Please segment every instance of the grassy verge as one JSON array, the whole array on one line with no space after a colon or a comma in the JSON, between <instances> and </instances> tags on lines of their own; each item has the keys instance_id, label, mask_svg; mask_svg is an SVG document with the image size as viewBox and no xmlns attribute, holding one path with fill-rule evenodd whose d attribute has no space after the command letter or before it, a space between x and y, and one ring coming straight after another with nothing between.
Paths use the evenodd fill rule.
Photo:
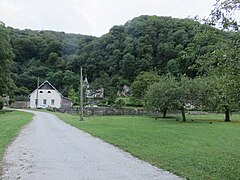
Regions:
<instances>
[{"instance_id":1,"label":"grassy verge","mask_svg":"<svg viewBox=\"0 0 240 180\"><path fill-rule=\"evenodd\" d=\"M27 124L32 119L33 115L33 114L17 111L5 111L4 113L0 113L0 173L1 175L2 165L2 160L4 153L5 150L7 146L18 134L23 126Z\"/></svg>"},{"instance_id":2,"label":"grassy verge","mask_svg":"<svg viewBox=\"0 0 240 180\"><path fill-rule=\"evenodd\" d=\"M134 116L90 117L84 119L87 121L80 122L78 116L56 113L61 119L70 124L91 134L117 146L129 152L135 156L161 168L168 170L182 177L193 179L238 179L240 176L239 166L240 168L240 123L239 125L240 115L235 115L231 118L237 122L230 123L218 122L223 119L223 115L194 115L188 116L192 121L185 123L177 122L175 118L161 119L155 120L155 118ZM209 123L209 120L214 123Z\"/></svg>"}]
</instances>

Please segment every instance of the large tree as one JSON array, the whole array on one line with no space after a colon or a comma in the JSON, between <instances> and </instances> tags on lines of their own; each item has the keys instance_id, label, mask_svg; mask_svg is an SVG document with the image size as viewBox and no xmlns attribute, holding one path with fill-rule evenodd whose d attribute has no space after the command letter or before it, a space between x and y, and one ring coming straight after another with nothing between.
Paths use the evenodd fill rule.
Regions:
<instances>
[{"instance_id":1,"label":"large tree","mask_svg":"<svg viewBox=\"0 0 240 180\"><path fill-rule=\"evenodd\" d=\"M142 100L144 96L149 85L150 85L158 81L159 80L159 76L154 72L141 72L135 79L131 86L131 90L133 94L133 97L139 100Z\"/></svg>"},{"instance_id":2,"label":"large tree","mask_svg":"<svg viewBox=\"0 0 240 180\"><path fill-rule=\"evenodd\" d=\"M5 23L0 22L0 63L0 95L5 94L12 95L12 93L15 87L13 81L11 77L11 73L10 69L14 54L13 56L12 48L10 44L10 40L9 33L4 24Z\"/></svg>"},{"instance_id":3,"label":"large tree","mask_svg":"<svg viewBox=\"0 0 240 180\"><path fill-rule=\"evenodd\" d=\"M240 102L240 92L239 94L240 86L240 82L239 77L227 75L217 76L213 76L209 78L210 82L210 84L214 87L212 90L212 96L209 97L209 100L211 100L210 108L214 107L213 108L219 111L224 111L225 115L225 122L230 122L230 117L231 111L234 111L239 110Z\"/></svg>"},{"instance_id":4,"label":"large tree","mask_svg":"<svg viewBox=\"0 0 240 180\"><path fill-rule=\"evenodd\" d=\"M240 41L239 24L239 19L235 19L234 13L237 12L239 13L240 7L240 0L217 0L213 10L209 18L208 19L211 25L219 27L225 30L233 30L222 36L218 36L216 43L214 44L215 48L210 48L214 46L210 46L209 50L204 54L198 56L197 59L198 69L200 73L208 75L213 82L215 88L212 90L216 93L210 97L212 101L216 108L224 110L225 114L225 121L228 122L230 121L230 111L235 110L240 100L239 95L240 73L240 50L239 45ZM206 35L209 37L217 36L211 31L205 31L199 32L197 35L199 41L203 41L206 37ZM207 38L211 40L213 38Z\"/></svg>"},{"instance_id":5,"label":"large tree","mask_svg":"<svg viewBox=\"0 0 240 180\"><path fill-rule=\"evenodd\" d=\"M174 77L170 76L161 76L158 80L158 82L154 82L156 83L150 85L147 90L144 97L146 103L145 104L146 108L152 111L157 112L162 112L163 114L163 118L165 118L168 110L173 109L175 99L177 98L176 95L176 90L178 85L176 80Z\"/></svg>"},{"instance_id":6,"label":"large tree","mask_svg":"<svg viewBox=\"0 0 240 180\"><path fill-rule=\"evenodd\" d=\"M164 117L166 117L167 110L171 109L174 110L180 110L182 115L183 122L186 122L185 110L187 106L193 106L199 108L205 109L210 107L214 108L215 102L213 104L211 96L216 95L211 88L213 87L208 78L196 77L198 78L192 79L185 76L178 77L168 76L161 76L159 81L149 86L145 96L146 103L146 107L151 110L158 112L162 112Z\"/></svg>"}]
</instances>

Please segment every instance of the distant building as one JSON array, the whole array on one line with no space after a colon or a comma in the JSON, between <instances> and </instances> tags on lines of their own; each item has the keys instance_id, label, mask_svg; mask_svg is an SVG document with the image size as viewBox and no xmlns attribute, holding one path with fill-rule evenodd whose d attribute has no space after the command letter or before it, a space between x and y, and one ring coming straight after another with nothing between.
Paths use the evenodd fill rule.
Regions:
<instances>
[{"instance_id":1,"label":"distant building","mask_svg":"<svg viewBox=\"0 0 240 180\"><path fill-rule=\"evenodd\" d=\"M100 88L95 90L91 89L91 88L88 81L87 77L86 77L83 82L83 88L85 93L84 94L87 99L89 105L87 106L93 106L93 107L97 105L101 100L102 99L104 98L104 88Z\"/></svg>"},{"instance_id":2,"label":"distant building","mask_svg":"<svg viewBox=\"0 0 240 180\"><path fill-rule=\"evenodd\" d=\"M90 87L87 77L86 77L83 82L83 87L85 91L85 97L89 99L93 99L97 98L95 99L100 99L104 97L104 88L100 88L96 90L92 90Z\"/></svg>"},{"instance_id":3,"label":"distant building","mask_svg":"<svg viewBox=\"0 0 240 180\"><path fill-rule=\"evenodd\" d=\"M104 97L104 88L99 88L101 89L98 89L94 91L90 89L87 89L86 92L86 97L90 99L95 99L93 98L100 99Z\"/></svg>"},{"instance_id":4,"label":"distant building","mask_svg":"<svg viewBox=\"0 0 240 180\"><path fill-rule=\"evenodd\" d=\"M71 107L73 104L71 100L65 97L52 85L47 81L46 81L43 83L29 95L30 101L30 108L45 108L49 107L56 108L67 107Z\"/></svg>"},{"instance_id":5,"label":"distant building","mask_svg":"<svg viewBox=\"0 0 240 180\"><path fill-rule=\"evenodd\" d=\"M83 85L84 89L89 89L90 85L89 87L89 83L87 78L86 76L83 82Z\"/></svg>"},{"instance_id":6,"label":"distant building","mask_svg":"<svg viewBox=\"0 0 240 180\"><path fill-rule=\"evenodd\" d=\"M118 91L117 94L118 96L122 96L127 97L132 96L131 90L130 87L129 87L126 85L124 85L121 91Z\"/></svg>"}]
</instances>

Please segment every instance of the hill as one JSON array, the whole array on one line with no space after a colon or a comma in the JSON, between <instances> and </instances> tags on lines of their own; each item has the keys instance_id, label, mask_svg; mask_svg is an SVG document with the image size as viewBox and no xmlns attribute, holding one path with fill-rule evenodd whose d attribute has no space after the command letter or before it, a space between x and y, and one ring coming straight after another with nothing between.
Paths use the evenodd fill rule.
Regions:
<instances>
[{"instance_id":1,"label":"hill","mask_svg":"<svg viewBox=\"0 0 240 180\"><path fill-rule=\"evenodd\" d=\"M154 71L160 74L170 73L174 75L185 74L191 77L195 77L197 72L191 68L194 64L197 56L207 53L209 45L213 45L217 43L217 36L226 36L227 33L199 23L190 19L179 19L168 17L146 16L141 16L131 20L120 26L113 26L108 33L99 38L91 36L87 36L76 34L68 34L63 32L45 31L20 30L9 27L10 37L14 55L14 63L11 67L14 81L17 86L16 95L26 95L36 87L37 77L40 77L40 81L48 80L67 97L69 90L78 91L80 65L84 70L84 74L94 86L105 86L107 96L111 92L115 92L124 84L130 85L138 74L143 71ZM207 39L203 42L198 41L198 34L205 30L212 31L216 35L211 39Z\"/></svg>"}]
</instances>

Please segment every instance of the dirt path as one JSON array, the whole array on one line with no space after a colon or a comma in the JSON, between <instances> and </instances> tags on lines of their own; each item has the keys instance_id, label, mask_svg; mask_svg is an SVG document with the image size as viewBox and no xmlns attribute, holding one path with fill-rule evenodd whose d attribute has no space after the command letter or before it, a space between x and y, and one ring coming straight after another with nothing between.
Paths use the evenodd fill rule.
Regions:
<instances>
[{"instance_id":1,"label":"dirt path","mask_svg":"<svg viewBox=\"0 0 240 180\"><path fill-rule=\"evenodd\" d=\"M126 180L134 179L138 180L165 179L181 179L165 171L159 169L145 162L139 160L113 146L108 144L81 131L71 126L66 124L53 115L48 113L40 112L34 112L35 116L32 122L26 127L22 131L16 140L10 146L7 151L4 158L5 163L3 179L45 180L69 180L106 180L110 179L113 180L117 179Z\"/></svg>"}]
</instances>

